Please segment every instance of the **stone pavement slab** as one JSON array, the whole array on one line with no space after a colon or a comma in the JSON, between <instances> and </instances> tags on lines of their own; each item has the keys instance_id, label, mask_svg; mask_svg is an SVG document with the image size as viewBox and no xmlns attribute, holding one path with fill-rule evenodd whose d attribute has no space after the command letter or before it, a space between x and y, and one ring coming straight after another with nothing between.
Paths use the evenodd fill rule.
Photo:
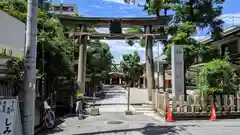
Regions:
<instances>
[{"instance_id":1,"label":"stone pavement slab","mask_svg":"<svg viewBox=\"0 0 240 135\"><path fill-rule=\"evenodd\" d=\"M101 104L101 106L99 106L100 113L111 112L125 112L127 109L127 100L125 94L126 96L126 91L121 87L119 86L115 86L117 87L112 87L114 88L104 90L106 97L105 95L105 99L98 101L97 104ZM134 110L133 109L130 105L130 110Z\"/></svg>"},{"instance_id":2,"label":"stone pavement slab","mask_svg":"<svg viewBox=\"0 0 240 135\"><path fill-rule=\"evenodd\" d=\"M125 105L103 105L99 107L100 109L100 116L90 116L83 120L78 120L78 117L69 117L62 119L62 123L52 130L43 132L36 135L240 135L240 121L239 119L211 121L207 120L183 121L178 121L174 123L167 123L163 121L164 120L156 115L145 113L141 113L133 115L125 115L124 112L127 106ZM113 87L105 92L109 96L105 99L98 101L104 104L119 103L125 103L127 102L125 93L121 88L117 87ZM139 93L135 99L141 102L136 98L142 98ZM108 123L110 120L113 124ZM138 91L135 92L137 95Z\"/></svg>"},{"instance_id":3,"label":"stone pavement slab","mask_svg":"<svg viewBox=\"0 0 240 135\"><path fill-rule=\"evenodd\" d=\"M75 117L70 117L63 120L65 121L54 129L54 130L40 134L38 135L111 135L109 134L118 135L159 135L157 134L165 135L170 134L168 133L174 134L175 128L174 126L165 126L161 127L159 124L159 121L154 120L153 118L148 116L142 115L133 115L129 116L125 115L122 113L106 113L99 116L91 117L86 118L88 119L83 120L79 120ZM120 124L108 124L109 121L118 121L123 122Z\"/></svg>"},{"instance_id":4,"label":"stone pavement slab","mask_svg":"<svg viewBox=\"0 0 240 135\"><path fill-rule=\"evenodd\" d=\"M152 117L141 114L137 115L127 116L122 113L105 113L99 116L89 117L84 120L79 120L75 117L71 117L64 119L64 122L58 126L52 131L47 132L37 135L239 135L240 131L240 120L227 120L211 121L207 120L195 121L178 121L174 123L167 123L156 120ZM117 121L124 122L121 124L108 124L109 121Z\"/></svg>"}]
</instances>

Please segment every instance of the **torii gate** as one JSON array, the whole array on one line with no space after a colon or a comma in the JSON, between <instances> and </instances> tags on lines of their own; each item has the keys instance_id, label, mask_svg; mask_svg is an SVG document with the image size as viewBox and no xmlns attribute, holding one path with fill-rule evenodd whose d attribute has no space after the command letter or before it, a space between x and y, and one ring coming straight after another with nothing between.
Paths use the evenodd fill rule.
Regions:
<instances>
[{"instance_id":1,"label":"torii gate","mask_svg":"<svg viewBox=\"0 0 240 135\"><path fill-rule=\"evenodd\" d=\"M88 40L93 39L100 39L111 40L124 39L122 40L131 39L136 39L134 40L145 38L146 58L146 66L147 80L148 96L148 100L151 101L152 99L152 90L155 89L154 71L153 60L153 56L150 56L152 53L153 39L163 40L167 40L167 35L164 34L164 32L160 33L152 33L152 27L163 28L167 26L169 22L172 18L172 16L151 17L143 18L112 18L90 17L78 17L63 15L56 15L64 25L71 25L78 26L80 30L76 31L69 32L69 36L72 37L77 38L77 42L79 46L79 53L78 74L77 81L81 89L85 90L86 63L86 56ZM122 28L128 28L135 26L139 26L145 29L145 33L136 33L122 34ZM110 34L102 33L89 33L86 28L110 28Z\"/></svg>"}]
</instances>

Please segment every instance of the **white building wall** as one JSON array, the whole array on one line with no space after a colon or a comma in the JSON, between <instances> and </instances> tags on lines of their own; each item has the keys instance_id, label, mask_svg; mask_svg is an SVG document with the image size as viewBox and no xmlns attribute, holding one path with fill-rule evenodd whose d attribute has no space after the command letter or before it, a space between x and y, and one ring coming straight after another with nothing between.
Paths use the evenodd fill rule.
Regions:
<instances>
[{"instance_id":1,"label":"white building wall","mask_svg":"<svg viewBox=\"0 0 240 135\"><path fill-rule=\"evenodd\" d=\"M25 35L25 24L15 18L4 12L0 10L0 49L0 53L1 55L6 48L6 54L8 57L11 53L10 51L12 51L12 54L11 56L17 57L25 55L24 54Z\"/></svg>"}]
</instances>

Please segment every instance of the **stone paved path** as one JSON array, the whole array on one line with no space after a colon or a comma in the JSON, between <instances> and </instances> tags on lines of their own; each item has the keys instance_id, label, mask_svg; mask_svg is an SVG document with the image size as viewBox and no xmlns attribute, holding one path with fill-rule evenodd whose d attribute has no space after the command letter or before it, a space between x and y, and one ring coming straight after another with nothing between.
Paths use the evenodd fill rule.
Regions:
<instances>
[{"instance_id":1,"label":"stone paved path","mask_svg":"<svg viewBox=\"0 0 240 135\"><path fill-rule=\"evenodd\" d=\"M66 118L64 123L63 123L53 130L47 133L49 135L156 135L173 133L175 129L175 127L171 126L165 127L167 126L161 127L159 126L159 122L155 120L151 117L141 115L137 115L127 116L122 113L105 113L95 117L90 117L84 120L79 121L78 119L74 117L70 118ZM124 122L121 124L108 124L109 121L117 121Z\"/></svg>"},{"instance_id":2,"label":"stone paved path","mask_svg":"<svg viewBox=\"0 0 240 135\"><path fill-rule=\"evenodd\" d=\"M37 135L239 135L240 131L240 120L227 120L215 121L213 122L208 120L202 121L178 121L174 123L166 123L160 118L155 116L140 114L142 113L129 116L124 115L124 111L126 110L126 105L116 105L118 106L110 105L106 105L111 103L126 103L125 93L118 87L114 87L106 91L108 95L103 101L98 101L105 105L100 107L100 111L101 115L92 117L94 116L89 117L84 120L80 120L76 117L69 117L62 119L62 123L60 124L53 130L40 133ZM114 124L110 124L107 122L113 122L117 122Z\"/></svg>"},{"instance_id":3,"label":"stone paved path","mask_svg":"<svg viewBox=\"0 0 240 135\"><path fill-rule=\"evenodd\" d=\"M106 96L104 100L98 101L97 104L102 104L99 108L101 113L110 112L123 112L127 110L127 105L126 92L122 87L118 86L108 89L106 89L105 92ZM129 109L133 109L132 107Z\"/></svg>"}]
</instances>

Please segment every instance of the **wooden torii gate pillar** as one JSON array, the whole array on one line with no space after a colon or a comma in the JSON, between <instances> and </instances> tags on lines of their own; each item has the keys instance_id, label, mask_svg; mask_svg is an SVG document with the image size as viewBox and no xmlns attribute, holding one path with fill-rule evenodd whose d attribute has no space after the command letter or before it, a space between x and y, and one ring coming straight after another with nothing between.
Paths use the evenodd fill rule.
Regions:
<instances>
[{"instance_id":1,"label":"wooden torii gate pillar","mask_svg":"<svg viewBox=\"0 0 240 135\"><path fill-rule=\"evenodd\" d=\"M145 40L145 52L146 58L145 56L146 62L146 71L147 81L148 97L148 101L152 101L152 92L154 88L155 90L155 85L154 70L153 53L153 37L151 36L147 36ZM152 26L147 26L146 28L145 26L145 30L146 34L151 34L152 32Z\"/></svg>"},{"instance_id":2,"label":"wooden torii gate pillar","mask_svg":"<svg viewBox=\"0 0 240 135\"><path fill-rule=\"evenodd\" d=\"M78 71L77 80L78 86L79 86L81 91L84 93L85 93L85 84L86 78L85 80L86 76L86 66L87 52L88 36L86 35L82 35L80 36L79 37L79 50L78 67ZM82 25L80 27L80 32L86 32L86 26Z\"/></svg>"}]
</instances>

